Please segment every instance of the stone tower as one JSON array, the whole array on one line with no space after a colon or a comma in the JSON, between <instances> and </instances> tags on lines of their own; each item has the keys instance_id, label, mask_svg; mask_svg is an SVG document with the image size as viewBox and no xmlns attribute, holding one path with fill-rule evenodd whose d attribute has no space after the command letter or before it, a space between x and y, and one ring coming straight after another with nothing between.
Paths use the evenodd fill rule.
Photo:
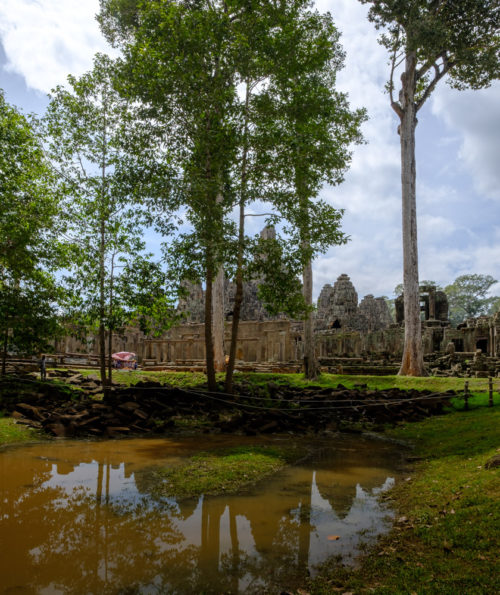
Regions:
<instances>
[{"instance_id":1,"label":"stone tower","mask_svg":"<svg viewBox=\"0 0 500 595\"><path fill-rule=\"evenodd\" d=\"M379 330L388 327L392 322L392 320L388 306L384 298L374 298L373 294L369 294L364 297L359 306L360 323L359 328L360 330L369 331Z\"/></svg>"},{"instance_id":2,"label":"stone tower","mask_svg":"<svg viewBox=\"0 0 500 595\"><path fill-rule=\"evenodd\" d=\"M329 284L325 284L320 293L317 304L317 319L327 319L329 311L331 307L333 294L334 291L332 286Z\"/></svg>"},{"instance_id":3,"label":"stone tower","mask_svg":"<svg viewBox=\"0 0 500 595\"><path fill-rule=\"evenodd\" d=\"M353 327L352 320L356 317L358 306L358 295L348 275L342 273L338 278L333 287L331 299L331 303L328 314L328 318L333 328Z\"/></svg>"}]
</instances>

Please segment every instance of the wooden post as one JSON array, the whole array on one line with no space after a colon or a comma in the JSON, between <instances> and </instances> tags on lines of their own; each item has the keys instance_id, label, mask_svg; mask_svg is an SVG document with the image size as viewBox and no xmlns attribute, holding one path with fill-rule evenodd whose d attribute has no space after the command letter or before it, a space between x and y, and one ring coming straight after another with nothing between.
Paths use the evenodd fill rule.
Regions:
<instances>
[{"instance_id":1,"label":"wooden post","mask_svg":"<svg viewBox=\"0 0 500 595\"><path fill-rule=\"evenodd\" d=\"M467 411L469 410L469 402L468 404L469 396L469 382L467 381L465 381L464 392L464 402L465 400L464 410Z\"/></svg>"},{"instance_id":2,"label":"wooden post","mask_svg":"<svg viewBox=\"0 0 500 595\"><path fill-rule=\"evenodd\" d=\"M493 407L493 380L490 376L489 379L489 407Z\"/></svg>"}]
</instances>

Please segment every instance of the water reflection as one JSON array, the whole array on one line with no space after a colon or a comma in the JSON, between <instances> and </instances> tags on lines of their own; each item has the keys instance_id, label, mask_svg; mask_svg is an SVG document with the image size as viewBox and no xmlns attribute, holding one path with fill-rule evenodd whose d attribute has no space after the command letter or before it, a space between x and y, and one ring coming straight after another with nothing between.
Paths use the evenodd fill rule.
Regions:
<instances>
[{"instance_id":1,"label":"water reflection","mask_svg":"<svg viewBox=\"0 0 500 595\"><path fill-rule=\"evenodd\" d=\"M0 593L213 593L261 592L266 589L291 588L307 569L314 573L314 566L332 555L342 555L346 561L357 552L361 542L387 527L387 511L378 504L376 494L391 484L398 453L387 445L343 438L334 448L322 449L314 461L299 467L289 468L242 495L177 502L173 499L156 500L149 496L146 470L152 463L173 464L197 448L193 441L143 440L94 443L63 443L20 448L0 453ZM212 445L221 446L220 438Z\"/></svg>"}]
</instances>

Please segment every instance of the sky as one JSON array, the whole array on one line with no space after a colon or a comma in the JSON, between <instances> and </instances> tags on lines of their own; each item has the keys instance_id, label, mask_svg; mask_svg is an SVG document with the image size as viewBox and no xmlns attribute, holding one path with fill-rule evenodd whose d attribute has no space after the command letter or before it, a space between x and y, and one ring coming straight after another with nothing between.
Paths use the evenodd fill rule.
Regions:
<instances>
[{"instance_id":1,"label":"sky","mask_svg":"<svg viewBox=\"0 0 500 595\"><path fill-rule=\"evenodd\" d=\"M500 281L500 81L481 91L456 91L442 81L420 112L417 130L417 203L420 279L432 280L444 287L460 275L472 273L489 274ZM402 281L400 154L397 121L384 90L389 70L386 50L377 43L378 32L367 19L367 7L356 0L315 0L319 12L330 11L339 30L346 55L345 66L338 78L339 89L349 94L351 107L366 107L369 119L362 128L366 144L354 147L352 163L344 183L336 187L324 186L321 196L337 208L344 208L343 230L350 238L348 245L332 248L313 263L315 297L325 283L333 284L340 274L348 273L361 299L366 294L391 296L395 286ZM43 113L47 104L47 93L58 84L65 85L67 74L80 75L90 69L95 52L112 52L100 32L94 16L98 10L98 0L2 0L0 7L0 85L8 102L27 112ZM262 225L262 218L255 218L252 232ZM500 294L500 283L492 288L491 294ZM151 246L158 240L151 234Z\"/></svg>"}]
</instances>

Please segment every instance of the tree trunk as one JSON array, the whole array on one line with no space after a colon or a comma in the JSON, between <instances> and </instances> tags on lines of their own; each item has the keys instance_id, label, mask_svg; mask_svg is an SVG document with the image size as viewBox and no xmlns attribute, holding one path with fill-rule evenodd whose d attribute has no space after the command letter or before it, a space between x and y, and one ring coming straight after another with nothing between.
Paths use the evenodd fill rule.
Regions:
<instances>
[{"instance_id":1,"label":"tree trunk","mask_svg":"<svg viewBox=\"0 0 500 595\"><path fill-rule=\"evenodd\" d=\"M241 175L241 188L239 206L238 252L237 259L236 284L235 300L234 304L231 331L231 341L228 365L226 370L225 387L225 393L232 393L233 389L233 376L235 364L240 317L243 298L243 261L244 243L245 213L247 178L248 142L249 109L250 91L250 87L247 80L246 87L245 110L244 137L244 146L242 158Z\"/></svg>"},{"instance_id":2,"label":"tree trunk","mask_svg":"<svg viewBox=\"0 0 500 595\"><path fill-rule=\"evenodd\" d=\"M112 348L113 332L111 328L109 328L108 333L108 357L107 361L108 371L108 384L111 390L112 384L112 361L113 361L111 356L112 354Z\"/></svg>"},{"instance_id":3,"label":"tree trunk","mask_svg":"<svg viewBox=\"0 0 500 595\"><path fill-rule=\"evenodd\" d=\"M213 283L212 310L213 343L214 349L214 368L216 372L223 372L225 368L224 325L224 269L222 265L218 271L215 279Z\"/></svg>"},{"instance_id":4,"label":"tree trunk","mask_svg":"<svg viewBox=\"0 0 500 595\"><path fill-rule=\"evenodd\" d=\"M110 283L109 302L109 306L108 313L109 319L108 352L108 358L107 362L108 366L108 379L110 390L112 386L112 371L113 367L112 362L112 355L113 349L112 345L113 335L113 322L114 295L113 292L114 288L113 284L114 278L114 262L115 254L113 254L111 260Z\"/></svg>"},{"instance_id":5,"label":"tree trunk","mask_svg":"<svg viewBox=\"0 0 500 595\"><path fill-rule=\"evenodd\" d=\"M212 306L213 350L214 348L214 367L216 372L223 372L225 369L225 357L224 334L225 329L224 320L224 267L221 265L218 270L216 277L213 283ZM223 199L222 195L218 194L216 202L221 203Z\"/></svg>"},{"instance_id":6,"label":"tree trunk","mask_svg":"<svg viewBox=\"0 0 500 595\"><path fill-rule=\"evenodd\" d=\"M207 377L208 389L211 391L217 391L214 361L214 353L212 329L212 298L213 272L210 264L207 264L206 273L205 313L205 339L206 357Z\"/></svg>"},{"instance_id":7,"label":"tree trunk","mask_svg":"<svg viewBox=\"0 0 500 595\"><path fill-rule=\"evenodd\" d=\"M402 79L401 105L403 110L400 128L401 159L402 199L402 222L403 256L404 273L403 277L404 289L404 313L405 331L404 350L399 375L416 376L425 375L421 334L420 305L418 266L417 220L416 211L416 171L415 148L416 111L415 98L415 80L416 56L414 52L408 52L406 59L406 67Z\"/></svg>"},{"instance_id":8,"label":"tree trunk","mask_svg":"<svg viewBox=\"0 0 500 595\"><path fill-rule=\"evenodd\" d=\"M316 359L314 337L314 319L310 311L304 321L304 373L306 378L310 380L315 380L318 375L318 368ZM303 271L303 294L307 306L312 306L312 293L313 285L312 264L309 260Z\"/></svg>"},{"instance_id":9,"label":"tree trunk","mask_svg":"<svg viewBox=\"0 0 500 595\"><path fill-rule=\"evenodd\" d=\"M109 395L109 386L107 381L106 368L105 315L105 277L106 229L106 219L105 214L109 205L106 200L106 170L107 148L107 120L106 116L107 104L106 98L103 94L102 99L104 111L104 118L102 126L102 153L101 176L100 217L100 240L99 269L99 331L100 353L100 373L104 399Z\"/></svg>"},{"instance_id":10,"label":"tree trunk","mask_svg":"<svg viewBox=\"0 0 500 595\"><path fill-rule=\"evenodd\" d=\"M5 377L6 371L6 361L7 357L8 341L8 328L6 328L4 333L3 342L2 356L1 375Z\"/></svg>"},{"instance_id":11,"label":"tree trunk","mask_svg":"<svg viewBox=\"0 0 500 595\"><path fill-rule=\"evenodd\" d=\"M313 321L312 313L308 312L304 321L304 351L303 355L304 369L304 374L306 379L313 380L317 378L317 365L315 351ZM307 200L308 190L300 174L296 168L295 181L295 187L300 201L301 219L301 241L302 247L306 252L310 247L310 228L311 224ZM308 308L312 306L313 277L312 272L312 262L310 256L303 270L303 294L305 303ZM304 157L299 154L296 157L298 165Z\"/></svg>"},{"instance_id":12,"label":"tree trunk","mask_svg":"<svg viewBox=\"0 0 500 595\"><path fill-rule=\"evenodd\" d=\"M232 393L233 387L233 376L235 364L238 333L241 309L241 305L243 300L243 260L244 238L244 200L240 201L239 233L238 252L236 278L236 288L231 330L231 341L228 365L226 370L225 389L225 393Z\"/></svg>"},{"instance_id":13,"label":"tree trunk","mask_svg":"<svg viewBox=\"0 0 500 595\"><path fill-rule=\"evenodd\" d=\"M105 227L104 220L101 220L100 239L99 272L99 351L100 373L101 381L105 398L107 395L106 359L105 326L105 265L104 260L105 238Z\"/></svg>"}]
</instances>

